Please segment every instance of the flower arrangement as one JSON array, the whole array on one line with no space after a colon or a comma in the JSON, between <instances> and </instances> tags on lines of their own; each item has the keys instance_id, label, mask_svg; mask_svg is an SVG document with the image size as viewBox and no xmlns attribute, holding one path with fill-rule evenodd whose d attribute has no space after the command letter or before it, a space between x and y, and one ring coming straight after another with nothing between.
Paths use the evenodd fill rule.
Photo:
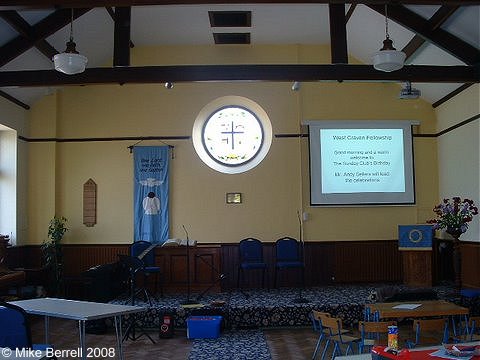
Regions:
<instances>
[{"instance_id":1,"label":"flower arrangement","mask_svg":"<svg viewBox=\"0 0 480 360\"><path fill-rule=\"evenodd\" d=\"M464 198L463 200L459 197L454 197L451 199L444 199L442 203L434 207L433 210L437 217L426 222L432 224L434 229L445 229L448 234L459 236L468 230L468 223L472 221L474 216L478 214L478 209L472 200Z\"/></svg>"}]
</instances>

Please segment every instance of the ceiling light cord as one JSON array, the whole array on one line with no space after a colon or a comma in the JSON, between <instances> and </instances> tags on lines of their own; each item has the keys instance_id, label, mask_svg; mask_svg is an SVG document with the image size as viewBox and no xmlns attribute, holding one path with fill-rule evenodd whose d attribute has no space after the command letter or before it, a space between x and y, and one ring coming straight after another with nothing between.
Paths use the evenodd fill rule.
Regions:
<instances>
[{"instance_id":1,"label":"ceiling light cord","mask_svg":"<svg viewBox=\"0 0 480 360\"><path fill-rule=\"evenodd\" d=\"M386 37L388 39L390 39L389 35L388 22L387 8L387 4L385 4L385 21Z\"/></svg>"},{"instance_id":2,"label":"ceiling light cord","mask_svg":"<svg viewBox=\"0 0 480 360\"><path fill-rule=\"evenodd\" d=\"M70 31L70 42L73 42L73 25L74 15L73 11L74 11L72 7L71 9L71 14Z\"/></svg>"}]
</instances>

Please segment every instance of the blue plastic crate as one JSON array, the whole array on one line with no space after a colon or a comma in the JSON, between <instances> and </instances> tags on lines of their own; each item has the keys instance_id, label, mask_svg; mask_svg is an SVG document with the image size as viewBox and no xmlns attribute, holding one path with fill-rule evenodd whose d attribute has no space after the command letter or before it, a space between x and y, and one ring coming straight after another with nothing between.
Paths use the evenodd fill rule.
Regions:
<instances>
[{"instance_id":1,"label":"blue plastic crate","mask_svg":"<svg viewBox=\"0 0 480 360\"><path fill-rule=\"evenodd\" d=\"M187 318L187 339L206 338L217 338L219 337L222 319L222 316L191 316Z\"/></svg>"}]
</instances>

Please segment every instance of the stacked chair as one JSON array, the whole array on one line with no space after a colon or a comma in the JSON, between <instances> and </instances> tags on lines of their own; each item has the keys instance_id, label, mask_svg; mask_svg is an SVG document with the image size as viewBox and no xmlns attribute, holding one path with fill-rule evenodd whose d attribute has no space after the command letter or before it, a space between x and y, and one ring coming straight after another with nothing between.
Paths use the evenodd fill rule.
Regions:
<instances>
[{"instance_id":1,"label":"stacked chair","mask_svg":"<svg viewBox=\"0 0 480 360\"><path fill-rule=\"evenodd\" d=\"M343 355L343 346L345 349L345 354L354 353L354 344L358 344L361 338L351 336L348 329L344 329L342 325L342 319L333 317L328 313L313 310L311 316L313 325L319 335L314 352L312 356L312 360L316 359L319 350L322 342L326 340L322 353L321 359L324 360L331 342L334 346L332 352L332 359L339 354L339 356Z\"/></svg>"}]
</instances>

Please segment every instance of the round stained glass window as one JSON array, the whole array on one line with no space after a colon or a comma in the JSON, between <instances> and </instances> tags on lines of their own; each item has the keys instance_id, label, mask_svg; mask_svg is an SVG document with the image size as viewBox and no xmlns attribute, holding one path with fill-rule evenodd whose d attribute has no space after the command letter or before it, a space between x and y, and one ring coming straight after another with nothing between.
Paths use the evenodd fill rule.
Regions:
<instances>
[{"instance_id":1,"label":"round stained glass window","mask_svg":"<svg viewBox=\"0 0 480 360\"><path fill-rule=\"evenodd\" d=\"M270 147L272 136L271 124L265 111L257 104L246 98L235 96L228 96L217 99L204 107L197 117L193 130L193 141L195 149L202 160L213 169L226 173L240 173L248 170L259 164L266 155Z\"/></svg>"}]
</instances>

